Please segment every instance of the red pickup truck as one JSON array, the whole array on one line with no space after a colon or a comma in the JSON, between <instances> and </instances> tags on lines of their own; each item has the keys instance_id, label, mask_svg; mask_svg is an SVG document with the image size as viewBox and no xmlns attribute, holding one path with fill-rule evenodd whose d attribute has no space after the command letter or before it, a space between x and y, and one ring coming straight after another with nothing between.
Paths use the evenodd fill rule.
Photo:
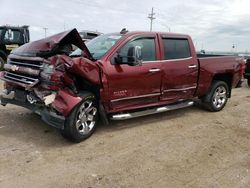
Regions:
<instances>
[{"instance_id":1,"label":"red pickup truck","mask_svg":"<svg viewBox=\"0 0 250 188\"><path fill-rule=\"evenodd\" d=\"M231 89L236 86L242 77L244 66L243 60L237 57L229 56L210 56L197 57L194 46L190 37L186 35L156 32L128 32L124 30L122 32L102 35L90 41L85 45L82 41L76 29L40 40L29 43L13 51L8 58L8 62L4 67L5 71L0 73L0 79L4 81L4 89L1 95L1 104L5 105L9 103L25 107L30 109L41 116L42 120L61 130L63 136L75 142L79 142L89 137L95 129L98 119L102 119L106 123L110 120L120 120L177 109L193 105L193 99L198 98L209 111L221 111L231 95ZM72 52L72 45L78 46L77 50Z\"/></svg>"}]
</instances>

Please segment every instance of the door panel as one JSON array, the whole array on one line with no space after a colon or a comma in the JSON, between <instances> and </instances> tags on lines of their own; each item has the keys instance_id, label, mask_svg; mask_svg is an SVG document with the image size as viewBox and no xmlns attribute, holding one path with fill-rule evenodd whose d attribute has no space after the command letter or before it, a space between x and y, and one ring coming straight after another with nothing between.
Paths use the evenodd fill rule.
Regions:
<instances>
[{"instance_id":1,"label":"door panel","mask_svg":"<svg viewBox=\"0 0 250 188\"><path fill-rule=\"evenodd\" d=\"M198 71L198 63L196 59L192 55L190 50L189 43L188 39L163 38L162 42L164 47L164 60L162 65L162 69L163 73L161 90L162 92L161 100L165 100L170 102L177 102L182 100L189 99L193 98L195 91L197 87Z\"/></svg>"},{"instance_id":2,"label":"door panel","mask_svg":"<svg viewBox=\"0 0 250 188\"><path fill-rule=\"evenodd\" d=\"M142 49L142 55L143 61L141 66L131 66L124 64L116 64L108 66L106 70L110 73L107 75L108 79L109 95L111 103L111 109L115 110L120 109L126 110L138 108L142 107L149 104L159 102L161 83L161 78L162 74L161 67L161 63L157 59L157 44L155 39L152 35L139 38L133 39L127 42L119 51L119 55L126 58L126 52L129 47L134 46L140 46Z\"/></svg>"},{"instance_id":3,"label":"door panel","mask_svg":"<svg viewBox=\"0 0 250 188\"><path fill-rule=\"evenodd\" d=\"M171 61L167 61L163 63L162 67L162 71L164 72L162 83L162 94L163 92L161 99L163 100L167 100L175 102L179 100L183 100L193 98L193 96L197 86L198 67L193 66L196 65L193 60L194 59L189 59L187 60ZM189 67L193 67L194 68L189 68Z\"/></svg>"}]
</instances>

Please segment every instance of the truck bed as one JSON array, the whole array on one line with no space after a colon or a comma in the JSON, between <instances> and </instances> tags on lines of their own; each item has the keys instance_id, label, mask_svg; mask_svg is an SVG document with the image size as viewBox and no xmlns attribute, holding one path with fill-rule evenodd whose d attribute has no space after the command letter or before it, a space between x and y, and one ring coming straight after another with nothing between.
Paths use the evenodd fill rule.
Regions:
<instances>
[{"instance_id":1,"label":"truck bed","mask_svg":"<svg viewBox=\"0 0 250 188\"><path fill-rule=\"evenodd\" d=\"M229 85L233 88L237 85L242 76L242 59L237 56L219 55L208 55L204 54L204 56L198 56L198 60L200 69L199 76L198 87L197 92L197 96L202 96L206 94L210 87L210 83L212 83L213 79L217 79L214 76L215 73L220 80L230 81ZM220 75L224 75L221 78Z\"/></svg>"}]
</instances>

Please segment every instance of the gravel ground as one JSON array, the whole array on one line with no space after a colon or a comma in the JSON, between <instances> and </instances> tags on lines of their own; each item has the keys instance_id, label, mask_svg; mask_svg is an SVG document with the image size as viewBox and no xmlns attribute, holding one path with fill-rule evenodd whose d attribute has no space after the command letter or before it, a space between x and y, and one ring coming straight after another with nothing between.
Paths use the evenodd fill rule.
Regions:
<instances>
[{"instance_id":1,"label":"gravel ground","mask_svg":"<svg viewBox=\"0 0 250 188\"><path fill-rule=\"evenodd\" d=\"M99 125L95 133L87 140L79 144L73 144L62 138L59 132L41 121L38 116L23 108L11 105L0 108L0 187L91 187L172 187L249 187L250 183L250 95L250 89L245 83L242 88L234 89L232 97L223 111L216 113L207 112L197 106L140 118L118 122L112 122L109 126Z\"/></svg>"}]
</instances>

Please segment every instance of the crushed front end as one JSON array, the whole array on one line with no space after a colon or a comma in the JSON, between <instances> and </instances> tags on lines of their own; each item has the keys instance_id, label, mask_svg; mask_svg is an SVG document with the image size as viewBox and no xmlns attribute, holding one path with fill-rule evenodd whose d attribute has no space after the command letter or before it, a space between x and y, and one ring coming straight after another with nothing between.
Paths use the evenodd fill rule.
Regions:
<instances>
[{"instance_id":1,"label":"crushed front end","mask_svg":"<svg viewBox=\"0 0 250 188\"><path fill-rule=\"evenodd\" d=\"M77 96L77 92L72 77L66 72L67 66L71 67L73 63L70 57L63 55L57 55L46 59L39 57L25 57L14 55L10 55L7 63L4 67L5 71L0 72L0 79L4 81L4 89L0 96L2 106L9 103L27 108L40 115L43 120L50 125L58 128L63 129L65 119L73 108L81 101L81 98Z\"/></svg>"},{"instance_id":2,"label":"crushed front end","mask_svg":"<svg viewBox=\"0 0 250 188\"><path fill-rule=\"evenodd\" d=\"M60 33L47 38L32 42L24 45L14 50L9 56L7 62L4 66L4 71L0 72L0 79L4 81L4 88L0 95L0 102L2 105L13 104L27 108L40 115L43 120L50 125L63 130L67 121L67 119L73 111L82 101L82 92L89 89L95 91L100 85L100 67L93 60L91 55L81 38L76 29ZM75 57L71 57L72 45L76 46L82 51L82 55Z\"/></svg>"}]
</instances>

